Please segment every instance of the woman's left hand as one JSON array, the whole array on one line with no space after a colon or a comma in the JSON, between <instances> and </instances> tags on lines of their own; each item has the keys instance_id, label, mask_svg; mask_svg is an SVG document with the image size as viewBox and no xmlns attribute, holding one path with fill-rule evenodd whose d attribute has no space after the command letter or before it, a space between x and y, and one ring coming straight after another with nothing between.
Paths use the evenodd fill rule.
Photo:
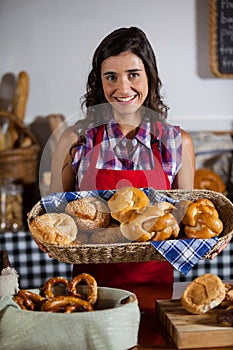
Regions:
<instances>
[{"instance_id":1,"label":"woman's left hand","mask_svg":"<svg viewBox=\"0 0 233 350\"><path fill-rule=\"evenodd\" d=\"M212 260L220 253L226 248L231 240L231 236L220 248L209 257L210 260Z\"/></svg>"}]
</instances>

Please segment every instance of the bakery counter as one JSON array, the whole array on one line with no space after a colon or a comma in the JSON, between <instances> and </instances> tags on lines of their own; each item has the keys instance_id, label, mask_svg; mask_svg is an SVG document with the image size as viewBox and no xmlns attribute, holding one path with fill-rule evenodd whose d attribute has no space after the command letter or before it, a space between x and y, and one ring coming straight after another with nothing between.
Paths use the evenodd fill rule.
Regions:
<instances>
[{"instance_id":1,"label":"bakery counter","mask_svg":"<svg viewBox=\"0 0 233 350\"><path fill-rule=\"evenodd\" d=\"M40 250L32 238L29 232L19 231L21 232L14 233L10 232L0 233L0 250L4 250L7 252L11 267L16 269L19 275L19 285L21 289L39 288L37 286L42 286L48 278L56 276L63 276L70 280L72 273L72 265L59 262L55 259L51 258Z\"/></svg>"},{"instance_id":2,"label":"bakery counter","mask_svg":"<svg viewBox=\"0 0 233 350\"><path fill-rule=\"evenodd\" d=\"M155 300L174 299L180 299L183 291L189 282L178 282L173 285L164 286L160 285L156 289L153 287L143 286L142 285L140 289L134 290L133 285L130 289L136 293L139 300L139 304L141 312L141 321L140 325L138 343L139 345L130 350L144 350L161 349L159 350L171 349L175 350L177 347L171 338L168 333L160 322L157 317L155 309ZM189 349L202 350L233 350L233 327L229 327L230 337L232 333L232 346L216 347L209 347L201 348L195 347L195 341L193 341L194 336L190 340L190 344ZM210 332L209 337L218 336L217 332ZM233 280L230 280L229 283L233 283ZM183 349L187 350L187 348Z\"/></svg>"}]
</instances>

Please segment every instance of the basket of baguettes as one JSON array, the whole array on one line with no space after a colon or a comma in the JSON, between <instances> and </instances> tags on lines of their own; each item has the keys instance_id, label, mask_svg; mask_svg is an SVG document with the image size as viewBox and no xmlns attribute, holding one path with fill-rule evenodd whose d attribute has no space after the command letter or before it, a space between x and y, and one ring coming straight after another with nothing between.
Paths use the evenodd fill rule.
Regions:
<instances>
[{"instance_id":1,"label":"basket of baguettes","mask_svg":"<svg viewBox=\"0 0 233 350\"><path fill-rule=\"evenodd\" d=\"M128 186L118 190L104 191L51 193L40 200L32 209L28 218L28 226L33 237L46 247L51 256L62 262L74 264L83 263L101 263L136 262L166 259L152 246L151 241L191 239L189 238L206 239L217 237L216 243L203 258L207 258L232 237L233 231L233 203L224 195L215 191L205 190L174 190L158 191L152 188L137 188Z\"/></svg>"},{"instance_id":2,"label":"basket of baguettes","mask_svg":"<svg viewBox=\"0 0 233 350\"><path fill-rule=\"evenodd\" d=\"M20 183L35 183L37 180L37 175L40 147L38 141L28 126L25 125L25 115L29 91L29 74L25 71L21 71L18 75L15 86L15 91L11 106L7 107L6 110L0 110L0 166L1 170L0 175L0 183L10 178L14 180L20 181Z\"/></svg>"},{"instance_id":3,"label":"basket of baguettes","mask_svg":"<svg viewBox=\"0 0 233 350\"><path fill-rule=\"evenodd\" d=\"M26 125L16 116L10 113L0 111L0 166L1 170L0 177L0 183L10 178L21 182L22 183L35 183L37 180L37 173L40 148L38 141L34 135Z\"/></svg>"}]
</instances>

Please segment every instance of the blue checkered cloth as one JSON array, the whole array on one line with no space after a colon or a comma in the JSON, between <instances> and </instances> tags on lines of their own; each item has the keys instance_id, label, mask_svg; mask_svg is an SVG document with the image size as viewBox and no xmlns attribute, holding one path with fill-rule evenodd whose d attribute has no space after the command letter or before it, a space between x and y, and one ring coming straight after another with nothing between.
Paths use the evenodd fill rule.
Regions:
<instances>
[{"instance_id":1,"label":"blue checkered cloth","mask_svg":"<svg viewBox=\"0 0 233 350\"><path fill-rule=\"evenodd\" d=\"M151 243L158 252L168 261L172 264L175 269L179 271L185 275L204 257L206 253L208 253L211 248L217 243L218 239L217 237L210 239L186 239L178 240L156 241L151 241Z\"/></svg>"},{"instance_id":2,"label":"blue checkered cloth","mask_svg":"<svg viewBox=\"0 0 233 350\"><path fill-rule=\"evenodd\" d=\"M64 212L66 206L69 202L80 198L84 198L92 196L99 198L101 197L104 200L108 201L115 192L115 190L95 190L91 191L71 192L63 192L51 193L47 195L41 199L41 204L46 212ZM173 204L180 202L173 198L168 195L158 191L152 188L141 188L147 195L152 205L159 202L165 201L169 202Z\"/></svg>"}]
</instances>

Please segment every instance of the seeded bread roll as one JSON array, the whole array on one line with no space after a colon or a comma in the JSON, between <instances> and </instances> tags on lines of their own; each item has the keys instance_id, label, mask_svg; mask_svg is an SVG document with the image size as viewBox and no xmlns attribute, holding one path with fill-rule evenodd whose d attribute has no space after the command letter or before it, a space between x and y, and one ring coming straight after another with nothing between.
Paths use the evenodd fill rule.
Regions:
<instances>
[{"instance_id":1,"label":"seeded bread roll","mask_svg":"<svg viewBox=\"0 0 233 350\"><path fill-rule=\"evenodd\" d=\"M189 312L193 314L203 314L214 308L220 304L224 300L225 296L225 285L218 276L209 273L198 277L191 282L185 289L181 298L181 302L184 308Z\"/></svg>"},{"instance_id":2,"label":"seeded bread roll","mask_svg":"<svg viewBox=\"0 0 233 350\"><path fill-rule=\"evenodd\" d=\"M65 213L47 213L35 217L33 220L28 220L29 229L33 236L41 242L51 243L52 244L65 245L70 243L76 239L77 231L77 227L73 218Z\"/></svg>"},{"instance_id":3,"label":"seeded bread roll","mask_svg":"<svg viewBox=\"0 0 233 350\"><path fill-rule=\"evenodd\" d=\"M103 228L107 227L109 225L111 218L107 204L102 200L92 196L88 197L82 198L72 201L68 203L65 210L67 214L71 215L74 219L79 229L83 231L90 231L94 229Z\"/></svg>"}]
</instances>

